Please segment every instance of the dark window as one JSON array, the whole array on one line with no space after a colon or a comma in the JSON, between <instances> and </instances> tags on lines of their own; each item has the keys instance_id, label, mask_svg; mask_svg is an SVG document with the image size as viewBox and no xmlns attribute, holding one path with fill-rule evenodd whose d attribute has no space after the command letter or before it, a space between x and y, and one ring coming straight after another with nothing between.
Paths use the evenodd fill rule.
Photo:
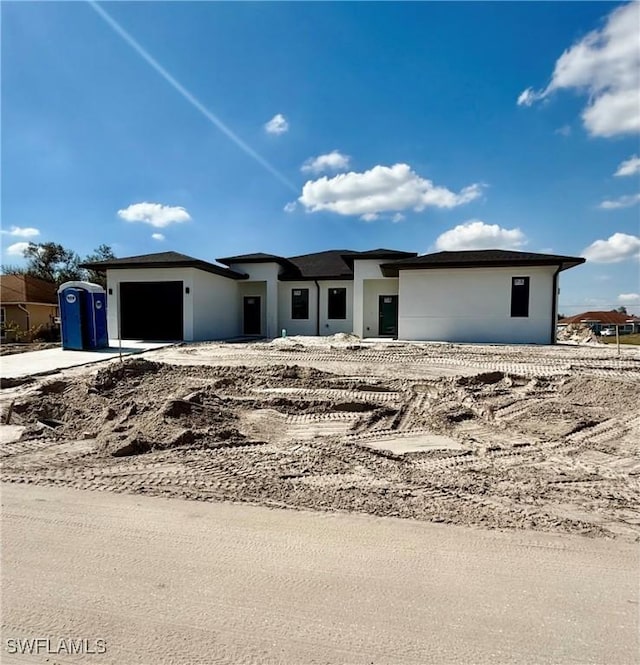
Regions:
<instances>
[{"instance_id":1,"label":"dark window","mask_svg":"<svg viewBox=\"0 0 640 665\"><path fill-rule=\"evenodd\" d=\"M295 320L305 320L309 318L309 289L306 288L302 289L292 289L291 312L291 318Z\"/></svg>"},{"instance_id":2,"label":"dark window","mask_svg":"<svg viewBox=\"0 0 640 665\"><path fill-rule=\"evenodd\" d=\"M328 292L328 319L346 319L346 288L331 288Z\"/></svg>"},{"instance_id":3,"label":"dark window","mask_svg":"<svg viewBox=\"0 0 640 665\"><path fill-rule=\"evenodd\" d=\"M529 317L529 277L512 277L511 302L511 317Z\"/></svg>"}]
</instances>

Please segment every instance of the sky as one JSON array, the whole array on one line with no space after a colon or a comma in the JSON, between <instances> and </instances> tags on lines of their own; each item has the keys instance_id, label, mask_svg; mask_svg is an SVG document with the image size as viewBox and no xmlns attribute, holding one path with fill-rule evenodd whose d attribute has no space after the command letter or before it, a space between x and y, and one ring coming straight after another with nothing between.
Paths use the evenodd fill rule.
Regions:
<instances>
[{"instance_id":1,"label":"sky","mask_svg":"<svg viewBox=\"0 0 640 665\"><path fill-rule=\"evenodd\" d=\"M237 253L262 252L291 256L329 249L367 250L380 247L419 252L484 248L499 248L587 257L587 263L561 274L560 311L567 314L625 306L640 315L640 3L576 2L277 3L273 2L6 2L1 2L2 264L22 265L25 242L57 242L85 256L104 242L120 257L172 250L210 261Z\"/></svg>"}]
</instances>

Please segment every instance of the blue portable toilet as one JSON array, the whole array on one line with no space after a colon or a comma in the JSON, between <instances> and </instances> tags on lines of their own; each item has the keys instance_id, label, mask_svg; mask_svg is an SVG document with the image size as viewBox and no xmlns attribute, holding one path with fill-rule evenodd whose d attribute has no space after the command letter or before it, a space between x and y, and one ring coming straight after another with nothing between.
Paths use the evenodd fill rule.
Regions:
<instances>
[{"instance_id":1,"label":"blue portable toilet","mask_svg":"<svg viewBox=\"0 0 640 665\"><path fill-rule=\"evenodd\" d=\"M62 345L64 349L81 350L104 348L108 347L108 340L106 310L106 295L104 289L99 285L88 282L78 281L70 281L61 285L58 290L58 296L60 313Z\"/></svg>"}]
</instances>

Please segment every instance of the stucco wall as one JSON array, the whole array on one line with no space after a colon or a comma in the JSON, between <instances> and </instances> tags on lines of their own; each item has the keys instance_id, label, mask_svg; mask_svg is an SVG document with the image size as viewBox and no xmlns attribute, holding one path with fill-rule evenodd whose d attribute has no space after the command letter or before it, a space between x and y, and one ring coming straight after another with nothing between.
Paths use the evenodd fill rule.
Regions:
<instances>
[{"instance_id":1,"label":"stucco wall","mask_svg":"<svg viewBox=\"0 0 640 665\"><path fill-rule=\"evenodd\" d=\"M360 260L355 259L354 264L353 297L353 332L362 337L373 337L378 336L378 304L375 290L379 288L378 295L393 295L398 293L398 278L384 278L379 265L389 260L370 259ZM373 310L371 302L374 297L376 301ZM365 286L368 282L369 284L365 296ZM369 283L369 279L374 281Z\"/></svg>"},{"instance_id":2,"label":"stucco wall","mask_svg":"<svg viewBox=\"0 0 640 665\"><path fill-rule=\"evenodd\" d=\"M278 325L279 329L286 329L288 335L308 335L315 336L317 333L316 323L317 315L317 289L316 284L312 281L299 281L295 282L280 282L279 287L279 308ZM291 318L292 304L292 291L295 289L309 289L309 318L305 320Z\"/></svg>"},{"instance_id":3,"label":"stucco wall","mask_svg":"<svg viewBox=\"0 0 640 665\"><path fill-rule=\"evenodd\" d=\"M268 297L267 290L267 283L263 281L241 281L237 283L237 298L238 302L237 321L238 329L241 336L244 332L244 297L259 296L261 304L261 335L267 336L267 301Z\"/></svg>"},{"instance_id":4,"label":"stucco wall","mask_svg":"<svg viewBox=\"0 0 640 665\"><path fill-rule=\"evenodd\" d=\"M238 295L238 281L195 269L193 269L193 340L200 341L218 339L224 339L239 336L241 332L239 321L239 311L241 304Z\"/></svg>"},{"instance_id":5,"label":"stucco wall","mask_svg":"<svg viewBox=\"0 0 640 665\"><path fill-rule=\"evenodd\" d=\"M110 339L117 339L119 335L118 324L118 317L120 290L119 286L121 282L183 281L183 326L184 340L189 341L194 341L194 272L201 272L191 268L132 268L128 269L107 269L107 310L108 332ZM188 295L184 294L184 288L189 287L191 293ZM110 288L113 293L108 293Z\"/></svg>"},{"instance_id":6,"label":"stucco wall","mask_svg":"<svg viewBox=\"0 0 640 665\"><path fill-rule=\"evenodd\" d=\"M326 280L319 282L320 286L320 335L330 335L341 332L348 333L353 332L353 282L349 280ZM346 288L346 319L332 320L328 319L328 290L331 288Z\"/></svg>"},{"instance_id":7,"label":"stucco wall","mask_svg":"<svg viewBox=\"0 0 640 665\"><path fill-rule=\"evenodd\" d=\"M555 267L513 268L497 268L401 270L399 278L399 339L465 342L526 343L551 344L553 279ZM525 318L510 317L511 293L511 278L520 276L530 276L529 316Z\"/></svg>"},{"instance_id":8,"label":"stucco wall","mask_svg":"<svg viewBox=\"0 0 640 665\"><path fill-rule=\"evenodd\" d=\"M363 337L375 337L379 336L379 296L390 295L397 295L399 290L397 278L389 278L385 279L368 279L363 282Z\"/></svg>"},{"instance_id":9,"label":"stucco wall","mask_svg":"<svg viewBox=\"0 0 640 665\"><path fill-rule=\"evenodd\" d=\"M249 281L253 281L264 282L264 294L262 298L263 315L262 334L268 337L274 337L279 336L278 323L278 275L282 271L282 267L278 263L272 262L265 263L240 263L232 264L230 268L239 272L249 275Z\"/></svg>"}]
</instances>

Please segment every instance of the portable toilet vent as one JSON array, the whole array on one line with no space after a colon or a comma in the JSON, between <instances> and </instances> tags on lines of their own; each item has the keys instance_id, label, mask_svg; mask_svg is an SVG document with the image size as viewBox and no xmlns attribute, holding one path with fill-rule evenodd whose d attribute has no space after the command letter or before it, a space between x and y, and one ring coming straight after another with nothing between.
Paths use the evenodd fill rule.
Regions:
<instances>
[{"instance_id":1,"label":"portable toilet vent","mask_svg":"<svg viewBox=\"0 0 640 665\"><path fill-rule=\"evenodd\" d=\"M103 348L108 347L108 343L105 290L99 285L81 281L70 281L61 285L58 290L58 296L60 313L62 348L72 350L83 350Z\"/></svg>"}]
</instances>

